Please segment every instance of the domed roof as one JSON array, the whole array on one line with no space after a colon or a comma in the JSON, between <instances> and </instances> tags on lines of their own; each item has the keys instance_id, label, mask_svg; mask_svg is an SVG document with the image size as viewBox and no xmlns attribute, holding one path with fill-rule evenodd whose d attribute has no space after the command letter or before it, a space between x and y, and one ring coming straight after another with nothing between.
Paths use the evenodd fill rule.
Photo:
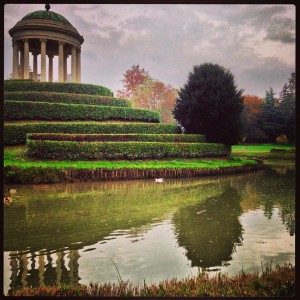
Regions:
<instances>
[{"instance_id":1,"label":"domed roof","mask_svg":"<svg viewBox=\"0 0 300 300\"><path fill-rule=\"evenodd\" d=\"M49 20L59 22L65 24L72 25L66 18L59 14L52 11L44 10L40 10L38 11L32 12L24 16L21 20L40 19Z\"/></svg>"}]
</instances>

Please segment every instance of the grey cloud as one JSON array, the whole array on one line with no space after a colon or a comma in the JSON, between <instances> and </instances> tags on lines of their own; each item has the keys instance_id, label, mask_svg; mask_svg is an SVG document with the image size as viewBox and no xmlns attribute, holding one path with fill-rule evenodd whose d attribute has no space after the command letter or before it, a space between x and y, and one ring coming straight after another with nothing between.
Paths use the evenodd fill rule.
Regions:
<instances>
[{"instance_id":1,"label":"grey cloud","mask_svg":"<svg viewBox=\"0 0 300 300\"><path fill-rule=\"evenodd\" d=\"M267 36L266 37L267 40L279 41L283 43L291 43L291 44L295 43L295 39L294 35L289 32L285 31L279 31L275 32L269 32Z\"/></svg>"},{"instance_id":2,"label":"grey cloud","mask_svg":"<svg viewBox=\"0 0 300 300\"><path fill-rule=\"evenodd\" d=\"M247 5L228 14L228 20L230 19L232 24L233 22L237 26L247 26L251 28L257 32L265 31L265 39L267 40L278 41L284 43L295 43L295 21L290 18L286 17L285 14L287 11L287 6L257 5Z\"/></svg>"}]
</instances>

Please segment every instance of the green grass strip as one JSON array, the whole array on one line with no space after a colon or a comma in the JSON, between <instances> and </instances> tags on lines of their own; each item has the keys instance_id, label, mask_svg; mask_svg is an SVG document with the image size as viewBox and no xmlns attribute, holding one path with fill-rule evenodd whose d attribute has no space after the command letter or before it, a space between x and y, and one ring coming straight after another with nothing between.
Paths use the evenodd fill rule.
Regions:
<instances>
[{"instance_id":1,"label":"green grass strip","mask_svg":"<svg viewBox=\"0 0 300 300\"><path fill-rule=\"evenodd\" d=\"M236 145L232 146L232 155L234 156L253 157L263 159L277 159L275 160L281 159L286 160L295 159L295 153L283 152L270 152L271 149L278 149L288 151L294 149L295 149L295 145L291 145L269 144L252 144L250 145Z\"/></svg>"}]
</instances>

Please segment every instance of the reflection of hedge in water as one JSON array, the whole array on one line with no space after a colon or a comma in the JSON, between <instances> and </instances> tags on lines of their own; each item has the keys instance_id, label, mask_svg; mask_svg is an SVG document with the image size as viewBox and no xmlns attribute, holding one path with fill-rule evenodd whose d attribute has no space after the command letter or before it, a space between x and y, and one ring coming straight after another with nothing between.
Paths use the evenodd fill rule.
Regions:
<instances>
[{"instance_id":1,"label":"reflection of hedge in water","mask_svg":"<svg viewBox=\"0 0 300 300\"><path fill-rule=\"evenodd\" d=\"M109 96L94 95L82 94L66 93L44 92L31 91L25 92L26 91L18 92L10 92L4 91L4 100L25 101L41 102L73 104L87 104L91 105L112 106L127 107L131 107L131 103L129 100L116 98Z\"/></svg>"},{"instance_id":2,"label":"reflection of hedge in water","mask_svg":"<svg viewBox=\"0 0 300 300\"><path fill-rule=\"evenodd\" d=\"M196 266L204 268L219 266L231 260L232 254L235 250L235 246L242 242L242 225L240 224L239 217L242 212L240 205L241 198L237 190L229 186L223 186L224 189L223 193L213 197L209 196L204 202L198 203L195 206L185 207L179 210L174 217L175 229L177 234L178 244L187 250L186 254L187 258L191 260L192 266Z\"/></svg>"},{"instance_id":3,"label":"reflection of hedge in water","mask_svg":"<svg viewBox=\"0 0 300 300\"><path fill-rule=\"evenodd\" d=\"M212 183L203 184L199 190L199 185L182 184L176 185L157 185L152 182L144 187L139 186L128 188L113 190L109 188L104 190L100 188L91 193L88 192L87 187L78 193L58 193L54 190L38 190L34 193L32 188L27 190L20 191L18 203L14 203L10 206L5 208L4 225L4 251L25 250L30 247L31 252L46 248L48 251L65 247L74 248L93 244L102 240L115 230L123 229L138 228L144 225L153 223L153 219L161 218L166 214L185 206L204 200L207 196L217 195L222 192L223 188ZM19 206L23 207L16 218L15 212ZM79 246L71 243L82 242ZM138 196L142 193L143 197Z\"/></svg>"},{"instance_id":4,"label":"reflection of hedge in water","mask_svg":"<svg viewBox=\"0 0 300 300\"><path fill-rule=\"evenodd\" d=\"M160 115L158 112L142 109L137 109L129 107L103 106L94 105L76 104L51 103L45 102L15 101L6 99L4 109L4 119L7 120L95 120L99 121L104 120L117 120L138 121L159 123Z\"/></svg>"},{"instance_id":5,"label":"reflection of hedge in water","mask_svg":"<svg viewBox=\"0 0 300 300\"><path fill-rule=\"evenodd\" d=\"M4 183L50 183L63 182L94 181L129 180L136 179L159 178L157 177L170 178L193 177L204 176L234 174L241 172L246 172L261 169L263 164L257 163L256 165L251 165L228 167L223 167L216 169L193 168L191 169L186 168L176 169L140 169L136 168L132 169L106 169L102 168L88 169L79 169L71 168L65 169L49 168L35 167L37 168L29 167L4 166Z\"/></svg>"},{"instance_id":6,"label":"reflection of hedge in water","mask_svg":"<svg viewBox=\"0 0 300 300\"><path fill-rule=\"evenodd\" d=\"M9 145L26 144L26 134L35 132L46 133L59 133L82 134L109 134L113 133L120 134L131 134L135 133L144 134L173 134L181 132L180 127L175 125L170 124L148 123L106 123L82 121L78 122L64 122L51 122L19 123L17 122L4 124L4 144Z\"/></svg>"},{"instance_id":7,"label":"reflection of hedge in water","mask_svg":"<svg viewBox=\"0 0 300 300\"><path fill-rule=\"evenodd\" d=\"M212 156L225 156L230 154L230 147L223 144L203 143L177 143L145 142L79 142L67 141L31 140L28 138L26 142L29 155L35 157L46 159L71 160L109 159L121 159L170 158L192 158Z\"/></svg>"}]
</instances>

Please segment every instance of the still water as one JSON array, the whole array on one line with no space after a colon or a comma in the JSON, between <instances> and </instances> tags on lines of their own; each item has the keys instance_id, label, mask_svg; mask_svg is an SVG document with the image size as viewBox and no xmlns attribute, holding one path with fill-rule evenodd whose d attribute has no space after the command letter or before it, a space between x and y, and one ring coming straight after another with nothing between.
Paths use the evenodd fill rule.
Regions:
<instances>
[{"instance_id":1,"label":"still water","mask_svg":"<svg viewBox=\"0 0 300 300\"><path fill-rule=\"evenodd\" d=\"M116 282L120 279L143 283L154 283L172 277L180 278L193 275L205 269L212 274L221 271L232 275L242 271L260 271L262 266L289 263L295 264L295 168L293 163L286 162L283 164L271 165L262 170L250 173L229 176L186 179L167 179L162 183L156 183L152 180L42 185L26 185L14 186L19 190L13 202L4 208L4 293L7 294L10 289L30 286L34 287L58 283L85 284L92 282Z\"/></svg>"}]
</instances>

